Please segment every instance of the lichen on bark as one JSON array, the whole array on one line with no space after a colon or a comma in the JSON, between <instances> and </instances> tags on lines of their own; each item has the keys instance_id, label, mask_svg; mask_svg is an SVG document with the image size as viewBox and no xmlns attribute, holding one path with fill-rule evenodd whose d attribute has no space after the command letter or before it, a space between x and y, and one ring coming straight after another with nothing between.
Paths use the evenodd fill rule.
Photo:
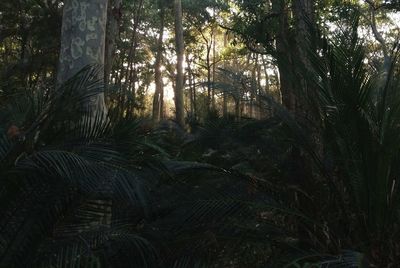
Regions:
<instances>
[{"instance_id":1,"label":"lichen on bark","mask_svg":"<svg viewBox=\"0 0 400 268\"><path fill-rule=\"evenodd\" d=\"M63 16L62 35L59 65L58 82L61 83L65 81L87 65L104 65L105 32L108 0L67 0L64 7Z\"/></svg>"},{"instance_id":2,"label":"lichen on bark","mask_svg":"<svg viewBox=\"0 0 400 268\"><path fill-rule=\"evenodd\" d=\"M75 37L77 38L73 38L71 42L71 53L72 59L76 60L83 56L83 48L86 42L79 37Z\"/></svg>"}]
</instances>

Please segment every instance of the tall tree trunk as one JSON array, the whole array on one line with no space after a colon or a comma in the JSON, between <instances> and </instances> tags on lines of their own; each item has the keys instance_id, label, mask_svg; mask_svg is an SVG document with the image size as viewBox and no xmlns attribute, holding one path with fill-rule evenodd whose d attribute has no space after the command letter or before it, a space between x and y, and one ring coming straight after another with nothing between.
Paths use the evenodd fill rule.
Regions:
<instances>
[{"instance_id":1,"label":"tall tree trunk","mask_svg":"<svg viewBox=\"0 0 400 268\"><path fill-rule=\"evenodd\" d=\"M161 120L165 119L166 114L166 110L164 100L164 90L161 90L160 95L160 101L159 106L160 104L160 120Z\"/></svg>"},{"instance_id":2,"label":"tall tree trunk","mask_svg":"<svg viewBox=\"0 0 400 268\"><path fill-rule=\"evenodd\" d=\"M114 61L115 48L117 39L119 36L119 26L121 15L121 10L122 0L109 0L108 6L107 17L106 39L105 44L105 57L104 72L104 76L105 86L107 87L110 81L110 77L112 68Z\"/></svg>"},{"instance_id":3,"label":"tall tree trunk","mask_svg":"<svg viewBox=\"0 0 400 268\"><path fill-rule=\"evenodd\" d=\"M207 52L206 57L207 75L207 109L208 113L210 113L212 106L212 93L211 74L211 51L212 44L207 42Z\"/></svg>"},{"instance_id":4,"label":"tall tree trunk","mask_svg":"<svg viewBox=\"0 0 400 268\"><path fill-rule=\"evenodd\" d=\"M153 99L153 110L152 114L153 118L153 121L158 122L160 119L162 111L160 103L161 101L161 93L163 90L163 81L161 68L162 64L163 46L164 23L165 13L165 9L164 5L163 0L161 0L160 19L160 24L159 35L157 43L157 52L155 64L155 91Z\"/></svg>"},{"instance_id":5,"label":"tall tree trunk","mask_svg":"<svg viewBox=\"0 0 400 268\"><path fill-rule=\"evenodd\" d=\"M212 109L214 110L216 109L215 96L215 85L216 67L216 26L213 22L212 29L212 46L213 52L212 71ZM216 19L215 5L213 8L213 12L214 20Z\"/></svg>"},{"instance_id":6,"label":"tall tree trunk","mask_svg":"<svg viewBox=\"0 0 400 268\"><path fill-rule=\"evenodd\" d=\"M257 82L257 75L258 59L258 55L256 54L254 55L253 56L253 64L251 77L252 77L251 83L250 102L250 117L253 118L254 116L254 101L255 97L257 94L257 87L258 89Z\"/></svg>"},{"instance_id":7,"label":"tall tree trunk","mask_svg":"<svg viewBox=\"0 0 400 268\"><path fill-rule=\"evenodd\" d=\"M261 72L262 64L259 64L258 61L260 60L257 60L256 78L257 82L256 98L256 102L258 106L258 117L256 118L260 119L264 116L262 116L264 110L263 107L262 99L261 97L263 93L262 91L262 87L261 80L262 82ZM268 76L266 76L265 79L266 85L266 89L268 86L269 81L268 80ZM258 59L258 54L257 57ZM262 54L261 57L262 59Z\"/></svg>"},{"instance_id":8,"label":"tall tree trunk","mask_svg":"<svg viewBox=\"0 0 400 268\"><path fill-rule=\"evenodd\" d=\"M192 73L193 93L192 91L193 103L193 108L194 116L197 120L197 105L196 88L196 78L195 73Z\"/></svg>"},{"instance_id":9,"label":"tall tree trunk","mask_svg":"<svg viewBox=\"0 0 400 268\"><path fill-rule=\"evenodd\" d=\"M268 64L266 59L263 54L262 56L261 54L262 66L264 70L265 81L265 85L264 92L262 92L261 81L261 66L259 66L258 72L259 90L260 94L267 93L265 94L270 94L270 87L269 83L270 81L268 73ZM260 112L265 112L265 111L269 114L264 114L270 117L274 116L273 115L273 109L271 105L268 105L268 107L264 107L266 106L262 102L260 97ZM278 78L279 77L277 74L276 79L277 83L279 83ZM279 89L279 84L277 84L276 88ZM276 72L276 70L273 71Z\"/></svg>"},{"instance_id":10,"label":"tall tree trunk","mask_svg":"<svg viewBox=\"0 0 400 268\"><path fill-rule=\"evenodd\" d=\"M142 13L143 6L144 0L139 0L134 2L136 7L136 3L138 1L135 14L133 19L134 21L132 32L131 41L132 43L129 49L129 52L127 60L128 64L126 71L125 78L125 90L129 90L130 88L132 96L126 101L127 105L127 113L126 111L127 116L133 116L136 97L136 91L135 87L136 77L137 76L136 71L136 55L138 44L138 30L140 25Z\"/></svg>"},{"instance_id":11,"label":"tall tree trunk","mask_svg":"<svg viewBox=\"0 0 400 268\"><path fill-rule=\"evenodd\" d=\"M105 45L105 36L107 12L107 0L66 0L64 6L63 13L61 39L61 46L57 79L58 84L61 84L70 78L87 65L104 65ZM89 110L95 113L100 112L105 113L106 111L104 100L104 93L100 93L92 98L88 105ZM103 77L103 73L98 75Z\"/></svg>"},{"instance_id":12,"label":"tall tree trunk","mask_svg":"<svg viewBox=\"0 0 400 268\"><path fill-rule=\"evenodd\" d=\"M235 116L237 121L239 122L241 119L241 103L240 98L236 99L235 100Z\"/></svg>"},{"instance_id":13,"label":"tall tree trunk","mask_svg":"<svg viewBox=\"0 0 400 268\"><path fill-rule=\"evenodd\" d=\"M227 95L225 91L223 91L223 117L227 117L228 115L228 108L227 101L228 103L227 96ZM224 46L225 50L227 48L228 40L228 30L224 35ZM226 69L227 65L227 61L225 58L223 63L224 69Z\"/></svg>"},{"instance_id":14,"label":"tall tree trunk","mask_svg":"<svg viewBox=\"0 0 400 268\"><path fill-rule=\"evenodd\" d=\"M280 89L282 97L282 102L285 107L291 112L295 112L295 102L293 82L292 83L293 73L292 67L293 62L291 54L291 48L289 47L289 43L290 37L288 20L287 7L285 1L281 0L272 0L272 9L274 13L279 14L279 26L277 35L276 40L276 53L277 63L279 71L280 77Z\"/></svg>"},{"instance_id":15,"label":"tall tree trunk","mask_svg":"<svg viewBox=\"0 0 400 268\"><path fill-rule=\"evenodd\" d=\"M294 22L295 35L294 33L295 47L291 49L296 53L291 56L294 62L293 68L302 68L307 70L311 70L312 66L309 55L310 51L315 50L316 40L313 40L316 29L314 18L314 0L294 0L292 6ZM315 88L310 88L305 78L301 77L297 79L297 86L303 90L297 91L295 97L295 115L299 123L305 126L308 126L311 131L311 137L313 141L313 148L317 155L321 156L322 148L319 143L320 135L318 131L316 122L309 113L310 108L307 104L310 98L314 98L316 93ZM313 174L313 167L305 160L300 149L293 148L291 154L292 161L297 163L298 166L295 165L290 179L302 189L308 192L312 192L314 181L307 174ZM315 207L310 198L295 194L294 198L300 207L304 208L312 213L317 213L314 209ZM300 241L306 241L309 237L309 231L301 225L297 227ZM297 69L292 73L304 73L304 70Z\"/></svg>"},{"instance_id":16,"label":"tall tree trunk","mask_svg":"<svg viewBox=\"0 0 400 268\"><path fill-rule=\"evenodd\" d=\"M58 84L62 84L77 73L83 68L89 65L104 65L107 10L108 0L66 0L64 6L63 13L61 39L61 47L57 80ZM94 206L102 212L93 217L91 223L81 227L82 229L91 228L91 226L103 224L110 225L112 215L111 211L112 205L112 201L107 198L84 201L88 204ZM107 112L104 100L104 92L92 97L85 107L89 112L91 117L98 115L104 115L104 120ZM99 79L104 79L104 72L99 72ZM104 186L99 186L105 191L109 191L109 189L104 189Z\"/></svg>"},{"instance_id":17,"label":"tall tree trunk","mask_svg":"<svg viewBox=\"0 0 400 268\"><path fill-rule=\"evenodd\" d=\"M176 74L176 82L174 95L175 105L176 120L181 127L184 127L184 94L183 96L184 82L183 64L184 56L184 47L182 15L182 5L181 0L174 0L175 27L175 40L177 57Z\"/></svg>"},{"instance_id":18,"label":"tall tree trunk","mask_svg":"<svg viewBox=\"0 0 400 268\"><path fill-rule=\"evenodd\" d=\"M293 15L295 20L294 22L296 46L296 66L299 68L304 68L310 71L312 67L309 55L310 51L316 51L316 41L314 37L315 36L316 28L314 12L314 0L295 0L293 3ZM296 114L303 118L309 117L308 112L310 108L307 104L307 98L313 98L315 93L315 89L307 89L310 95L306 96L303 94L297 94L296 99ZM301 79L300 84L302 88L308 87L309 86L304 79Z\"/></svg>"},{"instance_id":19,"label":"tall tree trunk","mask_svg":"<svg viewBox=\"0 0 400 268\"><path fill-rule=\"evenodd\" d=\"M187 69L187 73L189 85L189 89L190 113L191 116L194 116L194 108L193 91L194 87L192 71L191 65L192 63L187 54L186 58L186 62L188 67Z\"/></svg>"}]
</instances>

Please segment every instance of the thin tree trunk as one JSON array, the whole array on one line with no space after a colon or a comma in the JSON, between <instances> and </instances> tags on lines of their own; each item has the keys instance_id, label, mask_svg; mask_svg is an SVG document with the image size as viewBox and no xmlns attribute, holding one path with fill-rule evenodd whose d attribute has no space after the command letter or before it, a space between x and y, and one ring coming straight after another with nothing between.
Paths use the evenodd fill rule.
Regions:
<instances>
[{"instance_id":1,"label":"thin tree trunk","mask_svg":"<svg viewBox=\"0 0 400 268\"><path fill-rule=\"evenodd\" d=\"M252 78L251 84L250 101L250 117L253 118L254 116L254 101L257 90L257 62L258 56L256 53L253 58Z\"/></svg>"},{"instance_id":2,"label":"thin tree trunk","mask_svg":"<svg viewBox=\"0 0 400 268\"><path fill-rule=\"evenodd\" d=\"M264 110L261 96L263 94L262 90L261 79L262 81L261 72L261 64L258 64L258 59L257 61L256 77L257 83L257 88L256 93L257 91L256 98L256 102L258 105L258 114L257 118L260 119L263 117L262 114ZM268 77L269 76L265 77L266 86L267 88L268 82ZM261 57L262 59L262 54ZM258 58L258 55L257 56Z\"/></svg>"},{"instance_id":3,"label":"thin tree trunk","mask_svg":"<svg viewBox=\"0 0 400 268\"><path fill-rule=\"evenodd\" d=\"M262 89L261 84L261 66L260 66L258 71L259 73L259 88L260 94L266 93L264 94L270 94L269 78L268 71L268 65L266 60L264 56L262 55L261 57L264 70L265 82L265 87L264 91L266 92L261 92ZM267 107L268 112L268 116L272 117L273 115L273 109L271 105L268 106L270 107ZM279 84L278 76L276 76L277 86L276 88L280 89ZM260 100L260 108L262 104ZM267 109L264 109L261 111L265 111Z\"/></svg>"},{"instance_id":4,"label":"thin tree trunk","mask_svg":"<svg viewBox=\"0 0 400 268\"><path fill-rule=\"evenodd\" d=\"M239 122L241 118L241 104L240 99L236 99L235 102L235 116L237 121Z\"/></svg>"},{"instance_id":5,"label":"thin tree trunk","mask_svg":"<svg viewBox=\"0 0 400 268\"><path fill-rule=\"evenodd\" d=\"M160 108L160 120L161 120L165 119L166 113L164 99L164 90L161 90L160 95L160 104L159 102Z\"/></svg>"},{"instance_id":6,"label":"thin tree trunk","mask_svg":"<svg viewBox=\"0 0 400 268\"><path fill-rule=\"evenodd\" d=\"M157 122L160 120L162 111L160 103L161 99L161 91L163 91L163 81L161 67L162 63L163 45L164 26L165 10L163 2L161 2L160 17L160 26L159 35L157 43L157 52L155 66L155 91L153 99L153 121Z\"/></svg>"},{"instance_id":7,"label":"thin tree trunk","mask_svg":"<svg viewBox=\"0 0 400 268\"><path fill-rule=\"evenodd\" d=\"M133 27L131 40L132 44L130 47L128 57L128 65L126 70L125 79L125 86L126 90L131 89L132 98L128 98L127 104L128 108L127 115L131 116L134 111L134 105L136 97L136 91L135 87L136 73L135 74L136 68L136 52L138 44L138 40L137 35L140 22L141 18L141 14L143 6L143 0L139 0L136 12L134 18L134 23Z\"/></svg>"},{"instance_id":8,"label":"thin tree trunk","mask_svg":"<svg viewBox=\"0 0 400 268\"><path fill-rule=\"evenodd\" d=\"M215 104L215 85L216 67L216 28L215 24L213 24L212 33L212 46L213 52L212 71L212 109L214 110L216 109ZM213 12L214 20L216 19L215 8L214 6L213 8Z\"/></svg>"},{"instance_id":9,"label":"thin tree trunk","mask_svg":"<svg viewBox=\"0 0 400 268\"><path fill-rule=\"evenodd\" d=\"M227 95L225 91L223 91L223 117L227 117L228 115ZM224 35L224 48L226 48L228 43L228 33L227 31ZM225 58L223 63L224 65L225 70L227 66L227 61Z\"/></svg>"},{"instance_id":10,"label":"thin tree trunk","mask_svg":"<svg viewBox=\"0 0 400 268\"><path fill-rule=\"evenodd\" d=\"M265 87L265 93L269 93L270 89L269 83L268 66L267 62L264 56L262 56L262 61L264 69L264 74L266 82ZM261 76L261 66L259 71L260 73L260 78ZM260 85L261 87L261 82Z\"/></svg>"},{"instance_id":11,"label":"thin tree trunk","mask_svg":"<svg viewBox=\"0 0 400 268\"><path fill-rule=\"evenodd\" d=\"M207 108L209 113L211 111L212 103L212 94L211 75L211 58L210 60L211 54L211 43L210 46L207 42L207 52L206 57L207 75Z\"/></svg>"},{"instance_id":12,"label":"thin tree trunk","mask_svg":"<svg viewBox=\"0 0 400 268\"><path fill-rule=\"evenodd\" d=\"M193 107L194 117L197 118L197 105L196 101L197 103L196 90L196 78L195 73L192 74L193 88L193 94L192 92L193 100Z\"/></svg>"},{"instance_id":13,"label":"thin tree trunk","mask_svg":"<svg viewBox=\"0 0 400 268\"><path fill-rule=\"evenodd\" d=\"M183 63L184 57L184 46L182 18L182 5L181 0L174 0L175 25L175 38L177 58L177 62L176 69L177 69L175 91L174 97L175 103L176 122L182 127L184 127L184 100L183 96L184 82Z\"/></svg>"},{"instance_id":14,"label":"thin tree trunk","mask_svg":"<svg viewBox=\"0 0 400 268\"><path fill-rule=\"evenodd\" d=\"M190 108L190 115L193 116L194 116L194 108L193 91L194 85L193 81L193 77L192 73L191 64L192 62L190 61L188 55L186 58L186 62L188 66L188 73L187 73L189 85L189 98L190 104L189 102Z\"/></svg>"},{"instance_id":15,"label":"thin tree trunk","mask_svg":"<svg viewBox=\"0 0 400 268\"><path fill-rule=\"evenodd\" d=\"M104 76L105 86L107 87L110 82L111 71L114 61L115 48L117 39L119 35L119 24L121 16L121 10L122 0L109 0L108 12L107 17L107 26L105 46L105 57L104 72Z\"/></svg>"}]
</instances>

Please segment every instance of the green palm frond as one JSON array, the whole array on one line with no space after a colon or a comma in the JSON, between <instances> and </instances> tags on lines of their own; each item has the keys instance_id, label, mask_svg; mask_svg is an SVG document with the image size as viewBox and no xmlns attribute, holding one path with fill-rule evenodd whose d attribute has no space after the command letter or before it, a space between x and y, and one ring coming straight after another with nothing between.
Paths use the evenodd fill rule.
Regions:
<instances>
[{"instance_id":1,"label":"green palm frond","mask_svg":"<svg viewBox=\"0 0 400 268\"><path fill-rule=\"evenodd\" d=\"M98 79L101 68L95 67L87 67L56 90L46 91L45 97L35 96L44 92L27 92L26 98L18 100L25 105L2 105L0 109L16 115L20 120L4 117L1 122L1 128L6 130L11 123L18 132L18 137L13 137L12 141L3 133L0 139L0 172L1 176L0 193L2 216L0 220L0 267L58 267L67 263L75 267L121 267L134 255L139 267L156 267L158 258L156 248L133 227L115 229L115 223L129 222L131 224L139 224L157 210L152 208L154 201L150 201L149 190L154 187L161 175L163 167L159 159L167 154L156 144L158 136L142 130L144 126L140 122L119 117L109 118L103 113L94 113L84 108L87 102L102 91L102 82Z\"/></svg>"}]
</instances>

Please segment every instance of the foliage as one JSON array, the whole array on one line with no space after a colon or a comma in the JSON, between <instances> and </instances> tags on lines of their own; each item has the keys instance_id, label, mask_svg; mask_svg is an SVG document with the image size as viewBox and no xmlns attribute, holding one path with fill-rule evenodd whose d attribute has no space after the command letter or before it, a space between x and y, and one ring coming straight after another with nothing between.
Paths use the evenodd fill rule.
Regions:
<instances>
[{"instance_id":1,"label":"foliage","mask_svg":"<svg viewBox=\"0 0 400 268\"><path fill-rule=\"evenodd\" d=\"M297 191L301 196L294 203L303 214L314 220L305 226L298 227L300 238L308 241L301 248L314 247L317 252L323 249L327 252L349 249L364 253L369 262L377 266L398 265L399 253L395 250L398 233L398 190L396 183L399 149L398 145L399 133L398 95L399 89L397 62L397 51L394 51L394 59L390 73L371 73L365 63L365 52L364 45L357 36L357 19L349 31L337 36L322 57L311 52L312 69L304 69L297 79L306 78L307 83L297 93L307 97L310 115L308 121L308 126L298 124L304 120L297 121L280 108L280 113L291 134L295 148L293 161L306 161L295 174ZM302 156L301 151L307 153ZM291 166L298 166L293 162ZM318 204L317 208L311 204Z\"/></svg>"},{"instance_id":2,"label":"foliage","mask_svg":"<svg viewBox=\"0 0 400 268\"><path fill-rule=\"evenodd\" d=\"M102 82L96 78L102 69L94 68L87 68L57 89L51 88L33 92L25 91L11 97L7 103L1 106L2 113L1 124L6 133L2 133L0 146L1 200L1 226L0 267L48 267L57 266L61 263L69 263L77 267L92 267L97 264L116 267L121 267L128 256L136 256L135 261L138 266L151 266L157 259L157 254L152 244L140 234L140 223L153 212L148 194L157 177L157 155L164 154L157 147L152 145L151 136L146 133L140 134L141 125L135 121L121 118L106 118L101 114L90 114L84 109L85 103L102 89Z\"/></svg>"},{"instance_id":3,"label":"foliage","mask_svg":"<svg viewBox=\"0 0 400 268\"><path fill-rule=\"evenodd\" d=\"M297 93L308 97L308 118L299 120L269 97L264 99L274 106L277 116L276 120L245 122L226 121L222 119L213 120L200 127L189 138L180 158L200 160L222 166L232 175L230 185L246 183L243 179L247 178L248 186L232 192L229 186L222 188L214 187L223 183L214 183L205 192L214 192L219 203L233 200L235 209L224 215L224 222L211 227L218 243L224 245L226 254L215 262L228 258L229 247L236 253L248 246L254 253L250 263L255 267L260 263L274 267L365 267L372 265L383 267L398 264L397 242L398 238L398 188L394 179L398 177L399 131L398 97L399 87L396 50L390 74L372 73L365 63L365 49L357 34L357 22L349 31L337 36L322 54L310 53L312 68L299 73L297 79L305 79L304 87L298 87ZM208 209L198 209L202 215L217 215L221 205L214 206L215 196L207 200ZM240 259L231 259L233 265L250 265L243 252ZM219 229L229 224L231 232L225 233ZM228 241L238 241L243 248L232 246ZM208 179L195 187L206 187ZM257 257L268 256L268 260ZM259 239L252 240L253 235Z\"/></svg>"},{"instance_id":4,"label":"foliage","mask_svg":"<svg viewBox=\"0 0 400 268\"><path fill-rule=\"evenodd\" d=\"M101 67L87 67L63 85L54 86L58 48L62 1L5 1L0 4L0 267L371 267L396 267L400 265L399 222L400 112L398 42L389 17L398 7L394 0L364 4L354 1L304 1L314 5L315 22L299 13L298 1L231 0L183 1L186 56L187 129L170 120L156 121L145 118L155 73L154 60L158 52L162 52L160 71L166 94L173 89L176 63L174 58L172 1L124 0L122 10L109 9L119 28L112 57L109 84L105 89L107 112L88 110L88 103L104 91ZM161 26L161 3L165 9L165 37L158 39ZM365 35L373 24L375 13L378 30L374 40ZM314 25L317 32L302 34L300 30L307 32L306 22ZM303 46L312 37L316 42L314 47ZM290 96L293 106L284 101ZM355 9L362 14L353 18Z\"/></svg>"}]
</instances>

